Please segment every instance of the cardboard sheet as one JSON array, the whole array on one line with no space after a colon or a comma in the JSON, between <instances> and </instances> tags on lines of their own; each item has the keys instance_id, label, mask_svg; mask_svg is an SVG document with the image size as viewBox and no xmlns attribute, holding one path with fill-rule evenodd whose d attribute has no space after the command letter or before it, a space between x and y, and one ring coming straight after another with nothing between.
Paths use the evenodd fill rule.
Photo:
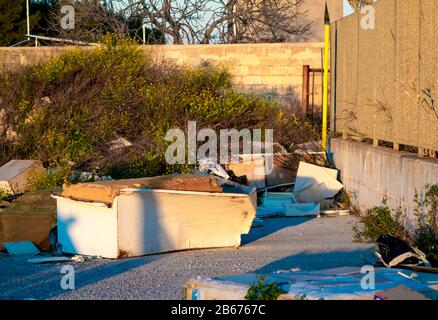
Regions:
<instances>
[{"instance_id":1,"label":"cardboard sheet","mask_svg":"<svg viewBox=\"0 0 438 320\"><path fill-rule=\"evenodd\" d=\"M223 193L222 189L217 180L209 176L183 175L174 175L172 176L163 176L146 178L105 181L89 183L81 183L64 186L61 196L77 200L103 203L108 204L112 204L114 200L120 193L121 189L135 188L156 189L182 191L189 191L217 193Z\"/></svg>"},{"instance_id":2,"label":"cardboard sheet","mask_svg":"<svg viewBox=\"0 0 438 320\"><path fill-rule=\"evenodd\" d=\"M6 214L0 214L0 249L3 249L2 243L5 242L31 241L43 250L49 248L49 234L52 223L52 217L49 215L29 215L25 214L21 215L16 214L12 215Z\"/></svg>"}]
</instances>

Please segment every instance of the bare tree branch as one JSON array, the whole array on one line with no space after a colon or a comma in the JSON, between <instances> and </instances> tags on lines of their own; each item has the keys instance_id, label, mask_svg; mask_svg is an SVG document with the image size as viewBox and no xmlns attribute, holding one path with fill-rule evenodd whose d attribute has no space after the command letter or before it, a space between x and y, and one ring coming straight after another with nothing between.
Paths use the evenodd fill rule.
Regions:
<instances>
[{"instance_id":1,"label":"bare tree branch","mask_svg":"<svg viewBox=\"0 0 438 320\"><path fill-rule=\"evenodd\" d=\"M370 5L375 1L373 0L348 0L349 4L352 6L355 11L359 11L360 9L366 5Z\"/></svg>"},{"instance_id":2,"label":"bare tree branch","mask_svg":"<svg viewBox=\"0 0 438 320\"><path fill-rule=\"evenodd\" d=\"M60 29L56 22L60 20L60 14L55 14L53 18L53 27L70 38L81 40L89 40L97 37L106 32L110 32L122 35L128 33L127 22L134 17L147 25L150 30L156 30L165 36L167 42L175 44L258 42L273 42L298 41L309 38L311 24L300 24L299 18L307 13L300 10L304 0L141 0L108 0L104 1L80 0L72 3L76 12L77 29L69 32Z\"/></svg>"}]
</instances>

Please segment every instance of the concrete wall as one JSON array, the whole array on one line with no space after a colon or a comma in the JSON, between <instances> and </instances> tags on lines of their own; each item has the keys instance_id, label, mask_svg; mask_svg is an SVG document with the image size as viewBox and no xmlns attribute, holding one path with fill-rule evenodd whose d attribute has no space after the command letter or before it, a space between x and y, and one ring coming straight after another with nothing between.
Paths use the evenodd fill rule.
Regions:
<instances>
[{"instance_id":1,"label":"concrete wall","mask_svg":"<svg viewBox=\"0 0 438 320\"><path fill-rule=\"evenodd\" d=\"M438 184L438 160L419 158L414 154L398 151L383 147L373 147L372 145L346 139L332 139L331 144L335 165L341 172L341 178L347 192L354 203L364 210L371 207L380 205L383 198L387 199L389 206L394 209L402 207L407 215L407 226L413 226L416 219L414 213L415 206L414 202L415 192L424 190L425 184Z\"/></svg>"},{"instance_id":2,"label":"concrete wall","mask_svg":"<svg viewBox=\"0 0 438 320\"><path fill-rule=\"evenodd\" d=\"M332 128L334 128L334 114L336 114L336 131L369 138L438 151L438 48L437 44L438 24L438 0L380 0L373 5L376 12L375 29L365 29L361 28L362 13L356 13L340 20L333 24L332 41L332 83L336 82L335 90L332 90Z\"/></svg>"},{"instance_id":3,"label":"concrete wall","mask_svg":"<svg viewBox=\"0 0 438 320\"><path fill-rule=\"evenodd\" d=\"M277 98L286 106L290 107L299 105L301 100L302 82L302 65L309 65L313 68L321 68L321 62L323 43L283 43L281 44L243 44L221 45L184 45L176 46L172 45L152 46L141 47L145 50L152 50L158 57L167 59L178 64L195 66L207 63L226 67L231 72L235 86L245 91ZM59 47L27 47L23 48L0 48L0 66L11 68L20 65L38 62L63 50ZM315 106L321 106L321 81L320 77L316 77L315 86L317 90L315 100Z\"/></svg>"}]
</instances>

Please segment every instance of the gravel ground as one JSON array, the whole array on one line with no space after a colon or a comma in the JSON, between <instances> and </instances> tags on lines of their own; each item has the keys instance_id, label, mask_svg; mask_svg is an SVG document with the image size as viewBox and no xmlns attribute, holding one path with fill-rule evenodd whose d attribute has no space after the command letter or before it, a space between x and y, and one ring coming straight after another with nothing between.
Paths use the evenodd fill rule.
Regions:
<instances>
[{"instance_id":1,"label":"gravel ground","mask_svg":"<svg viewBox=\"0 0 438 320\"><path fill-rule=\"evenodd\" d=\"M239 249L231 248L185 251L119 260L109 260L103 259L84 262L71 263L75 268L75 290L63 290L60 285L62 263L35 265L27 262L28 257L13 257L4 254L0 255L0 299L183 299L182 289L188 280L196 276L207 276L212 277L250 272L262 273L293 268L304 270L312 270L344 266L360 266L374 263L373 252L373 245L352 242L352 227L356 220L354 216L311 218L278 218L265 220L265 226L252 229L249 235L242 236L242 245Z\"/></svg>"}]
</instances>

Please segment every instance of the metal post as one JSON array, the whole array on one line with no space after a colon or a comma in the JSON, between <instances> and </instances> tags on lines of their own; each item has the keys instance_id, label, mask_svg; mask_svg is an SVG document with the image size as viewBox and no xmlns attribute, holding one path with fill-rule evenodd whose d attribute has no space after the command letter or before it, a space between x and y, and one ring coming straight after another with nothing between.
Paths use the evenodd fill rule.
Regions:
<instances>
[{"instance_id":1,"label":"metal post","mask_svg":"<svg viewBox=\"0 0 438 320\"><path fill-rule=\"evenodd\" d=\"M309 80L310 66L308 65L304 65L303 68L302 89L302 110L301 112L303 116L307 117L309 112Z\"/></svg>"},{"instance_id":2,"label":"metal post","mask_svg":"<svg viewBox=\"0 0 438 320\"><path fill-rule=\"evenodd\" d=\"M327 126L328 104L328 92L329 70L329 54L330 32L330 20L327 2L325 4L325 16L324 20L325 28L325 36L324 59L324 68L323 73L324 71L323 82L323 102L322 123L322 148L327 151Z\"/></svg>"},{"instance_id":3,"label":"metal post","mask_svg":"<svg viewBox=\"0 0 438 320\"><path fill-rule=\"evenodd\" d=\"M29 9L30 11L29 6L29 0L26 0L26 7L27 23L27 35L30 35L30 18ZM28 40L30 39L28 36Z\"/></svg>"}]
</instances>

